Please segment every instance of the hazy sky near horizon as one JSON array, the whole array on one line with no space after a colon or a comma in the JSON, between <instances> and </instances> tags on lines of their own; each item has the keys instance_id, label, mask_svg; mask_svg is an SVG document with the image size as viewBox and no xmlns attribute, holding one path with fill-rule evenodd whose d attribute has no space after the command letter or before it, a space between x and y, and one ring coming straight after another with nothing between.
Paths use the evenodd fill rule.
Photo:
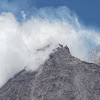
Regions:
<instances>
[{"instance_id":1,"label":"hazy sky near horizon","mask_svg":"<svg viewBox=\"0 0 100 100\"><path fill-rule=\"evenodd\" d=\"M40 9L40 8L49 7L53 7L55 8L61 6L66 6L72 11L76 13L78 17L82 22L84 24L88 26L94 26L98 28L100 27L100 10L99 12L100 8L100 0L0 0L0 12L11 12L15 15L18 20L21 20L21 12L24 11L27 15L27 17L29 17L33 14L35 13L35 8Z\"/></svg>"}]
</instances>

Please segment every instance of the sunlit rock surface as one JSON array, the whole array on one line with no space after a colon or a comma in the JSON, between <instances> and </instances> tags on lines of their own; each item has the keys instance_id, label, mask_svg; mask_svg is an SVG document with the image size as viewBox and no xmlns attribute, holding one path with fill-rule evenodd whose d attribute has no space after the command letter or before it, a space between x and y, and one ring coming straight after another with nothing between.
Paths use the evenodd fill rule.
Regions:
<instances>
[{"instance_id":1,"label":"sunlit rock surface","mask_svg":"<svg viewBox=\"0 0 100 100\"><path fill-rule=\"evenodd\" d=\"M71 55L69 50L67 46L65 47L61 46L55 50L54 51L51 55L50 53L50 57L45 63L38 71L34 72L27 72L24 70L17 74L16 74L14 78L10 79L0 90L0 100L100 100L100 68L98 65L90 63L84 62L76 58Z\"/></svg>"}]
</instances>

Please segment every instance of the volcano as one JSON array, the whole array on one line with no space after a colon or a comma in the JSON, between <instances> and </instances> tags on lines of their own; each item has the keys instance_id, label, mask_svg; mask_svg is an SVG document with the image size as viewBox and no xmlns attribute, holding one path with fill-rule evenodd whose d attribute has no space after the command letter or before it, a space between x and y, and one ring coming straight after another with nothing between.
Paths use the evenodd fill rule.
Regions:
<instances>
[{"instance_id":1,"label":"volcano","mask_svg":"<svg viewBox=\"0 0 100 100\"><path fill-rule=\"evenodd\" d=\"M29 71L23 70L17 74L7 82L4 86L0 88L0 100L100 100L100 66L99 66L95 64L86 62L72 56L67 46L63 47L61 44L61 46L54 50L54 52L49 55L49 59L36 71Z\"/></svg>"}]
</instances>

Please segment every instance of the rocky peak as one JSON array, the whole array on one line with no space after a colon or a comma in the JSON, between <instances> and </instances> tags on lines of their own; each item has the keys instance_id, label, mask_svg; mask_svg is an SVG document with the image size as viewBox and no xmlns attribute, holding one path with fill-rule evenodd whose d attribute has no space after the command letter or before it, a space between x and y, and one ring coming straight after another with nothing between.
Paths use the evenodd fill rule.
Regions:
<instances>
[{"instance_id":1,"label":"rocky peak","mask_svg":"<svg viewBox=\"0 0 100 100\"><path fill-rule=\"evenodd\" d=\"M45 63L38 71L34 72L27 72L24 70L19 73L15 75L15 77L9 80L0 90L0 100L100 100L100 68L98 65L90 63L84 62L72 56L67 46L63 47L61 44L57 49L56 48L52 54L51 53L49 58Z\"/></svg>"}]
</instances>

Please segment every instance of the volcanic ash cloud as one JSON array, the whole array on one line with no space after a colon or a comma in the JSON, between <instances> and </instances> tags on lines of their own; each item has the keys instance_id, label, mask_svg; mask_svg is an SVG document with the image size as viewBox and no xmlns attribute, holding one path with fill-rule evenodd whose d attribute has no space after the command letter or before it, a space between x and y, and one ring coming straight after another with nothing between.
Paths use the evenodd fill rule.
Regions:
<instances>
[{"instance_id":1,"label":"volcanic ash cloud","mask_svg":"<svg viewBox=\"0 0 100 100\"><path fill-rule=\"evenodd\" d=\"M33 15L30 19L23 18L26 20L22 22L18 22L12 13L1 13L0 18L0 87L3 85L12 77L17 73L23 69L26 68L26 70L36 70L48 59L49 55L52 51L54 49L58 47L58 44L67 45L69 48L73 56L80 58L82 60L89 61L88 56L89 52L93 50L96 46L99 46L100 42L99 43L100 37L100 36L96 30L90 28L86 28L84 25L80 24L76 15L71 12L68 8L64 7L61 7L57 8L44 8L37 10L37 15Z\"/></svg>"}]
</instances>

